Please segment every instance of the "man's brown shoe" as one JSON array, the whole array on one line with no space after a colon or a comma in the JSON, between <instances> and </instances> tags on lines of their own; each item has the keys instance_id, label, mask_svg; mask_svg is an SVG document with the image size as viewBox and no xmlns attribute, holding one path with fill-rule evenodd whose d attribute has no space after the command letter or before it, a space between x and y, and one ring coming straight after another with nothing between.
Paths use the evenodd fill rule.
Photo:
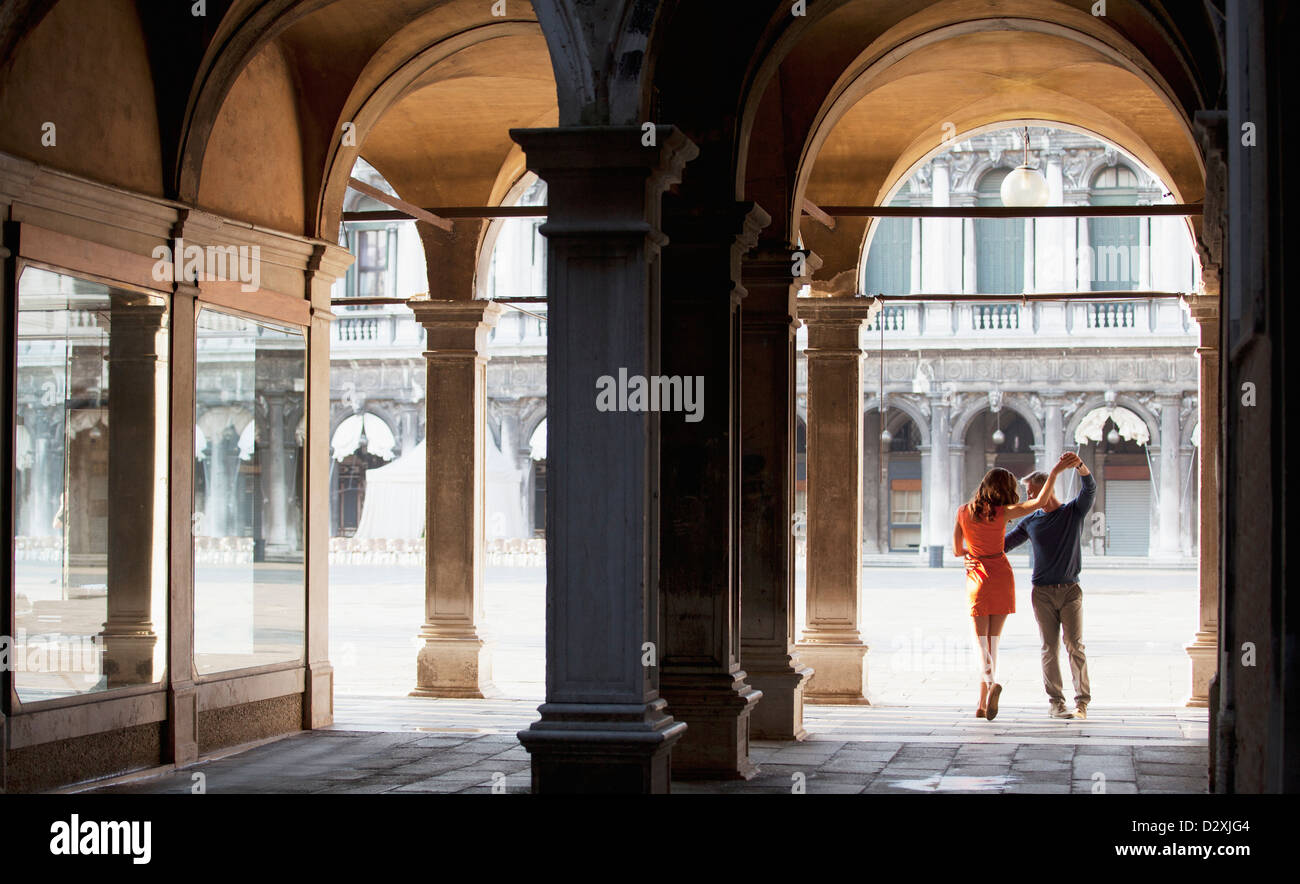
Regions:
<instances>
[{"instance_id":1,"label":"man's brown shoe","mask_svg":"<svg viewBox=\"0 0 1300 884\"><path fill-rule=\"evenodd\" d=\"M1080 705L1076 705L1073 714L1073 718L1077 720L1083 720L1087 718L1087 713L1086 706Z\"/></svg>"},{"instance_id":2,"label":"man's brown shoe","mask_svg":"<svg viewBox=\"0 0 1300 884\"><path fill-rule=\"evenodd\" d=\"M996 683L991 686L988 697L986 719L993 720L996 716L998 712L998 703L1002 689L1001 685Z\"/></svg>"}]
</instances>

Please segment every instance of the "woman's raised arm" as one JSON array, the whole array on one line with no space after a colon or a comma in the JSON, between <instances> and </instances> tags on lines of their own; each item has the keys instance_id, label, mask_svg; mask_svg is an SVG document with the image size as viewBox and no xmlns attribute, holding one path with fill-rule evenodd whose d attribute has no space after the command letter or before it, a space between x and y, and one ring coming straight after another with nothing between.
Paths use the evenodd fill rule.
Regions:
<instances>
[{"instance_id":1,"label":"woman's raised arm","mask_svg":"<svg viewBox=\"0 0 1300 884\"><path fill-rule=\"evenodd\" d=\"M1073 458L1077 456L1070 452L1064 452L1051 470L1046 481L1035 497L1025 502L1008 505L1005 509L1008 518L1016 518L1033 512L1041 508L1051 497L1057 475L1072 464Z\"/></svg>"}]
</instances>

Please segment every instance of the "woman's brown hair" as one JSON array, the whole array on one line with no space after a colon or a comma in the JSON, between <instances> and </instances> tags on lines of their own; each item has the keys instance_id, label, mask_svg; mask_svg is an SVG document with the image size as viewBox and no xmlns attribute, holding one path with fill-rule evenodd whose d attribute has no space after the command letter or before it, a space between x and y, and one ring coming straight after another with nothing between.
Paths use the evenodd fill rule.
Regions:
<instances>
[{"instance_id":1,"label":"woman's brown hair","mask_svg":"<svg viewBox=\"0 0 1300 884\"><path fill-rule=\"evenodd\" d=\"M994 468L987 473L974 495L967 505L970 514L976 521L991 521L994 517L996 507L1012 504L1019 502L1018 483L1014 475L1006 469Z\"/></svg>"}]
</instances>

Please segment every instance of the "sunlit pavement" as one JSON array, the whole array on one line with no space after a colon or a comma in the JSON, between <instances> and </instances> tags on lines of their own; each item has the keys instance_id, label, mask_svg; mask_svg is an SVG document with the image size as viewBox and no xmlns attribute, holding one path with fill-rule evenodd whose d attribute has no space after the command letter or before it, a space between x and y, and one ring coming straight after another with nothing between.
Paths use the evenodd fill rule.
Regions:
<instances>
[{"instance_id":1,"label":"sunlit pavement","mask_svg":"<svg viewBox=\"0 0 1300 884\"><path fill-rule=\"evenodd\" d=\"M1184 649L1197 629L1197 575L1195 570L1097 568L1083 573L1084 629L1094 703L1139 709L1182 707L1190 687L1190 662ZM864 568L861 631L868 646L868 698L876 705L969 705L978 698L978 678L962 571L957 568ZM417 635L424 616L421 568L332 565L331 570L330 653L337 696L406 696L414 686ZM544 696L544 641L545 577L543 568L488 567L485 579L486 635L493 646L493 682L502 697L541 701ZM1000 648L998 679L1004 686L1004 703L1047 706L1040 673L1040 642L1032 612L1028 570L1017 563L1017 613L1008 618ZM797 626L803 627L803 572L797 574ZM1070 700L1068 667L1062 651L1063 672Z\"/></svg>"},{"instance_id":2,"label":"sunlit pavement","mask_svg":"<svg viewBox=\"0 0 1300 884\"><path fill-rule=\"evenodd\" d=\"M1207 791L1206 711L1184 707L1190 668L1183 648L1195 628L1196 574L1195 570L1099 568L1083 575L1086 642L1091 670L1093 702L1086 721L1050 720L1039 674L1039 642L1028 599L1028 574L1017 566L1017 614L1009 618L1000 654L1001 712L994 722L973 718L978 683L968 632L962 574L957 568L864 568L862 633L869 650L868 693L872 706L805 706L806 741L792 742L751 741L751 755L760 772L748 781L673 782L674 792L940 793L944 792L1109 794ZM484 700L410 698L418 630L423 614L423 581L419 568L331 567L331 656L336 669L335 726L300 734L159 776L130 778L102 788L106 791L189 792L200 770L209 792L372 793L526 792L529 788L528 756L514 735L537 718L536 707L544 695L544 571L540 568L488 568L486 583L487 632L494 644L494 682L499 696Z\"/></svg>"}]
</instances>

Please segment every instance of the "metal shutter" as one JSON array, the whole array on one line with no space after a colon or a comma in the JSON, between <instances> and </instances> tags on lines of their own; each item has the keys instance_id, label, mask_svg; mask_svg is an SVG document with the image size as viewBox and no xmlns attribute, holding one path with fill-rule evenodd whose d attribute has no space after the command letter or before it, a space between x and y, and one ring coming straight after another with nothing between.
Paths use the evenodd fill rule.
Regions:
<instances>
[{"instance_id":1,"label":"metal shutter","mask_svg":"<svg viewBox=\"0 0 1300 884\"><path fill-rule=\"evenodd\" d=\"M1147 556L1149 552L1149 537L1151 513L1151 490L1149 480L1108 480L1105 487L1105 511L1108 539L1107 554L1114 556Z\"/></svg>"}]
</instances>

